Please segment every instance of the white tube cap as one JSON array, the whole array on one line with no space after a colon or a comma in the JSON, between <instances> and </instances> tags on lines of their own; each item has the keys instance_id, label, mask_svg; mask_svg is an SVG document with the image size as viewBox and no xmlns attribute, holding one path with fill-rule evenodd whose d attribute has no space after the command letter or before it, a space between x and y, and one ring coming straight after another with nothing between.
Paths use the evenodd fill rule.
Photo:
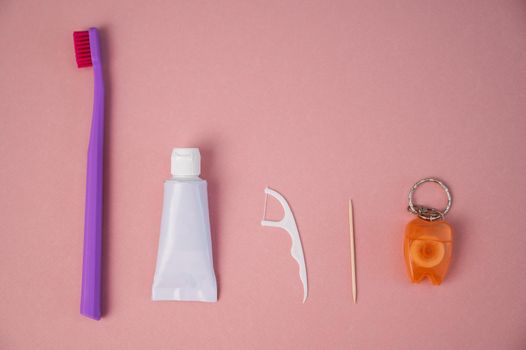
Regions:
<instances>
[{"instance_id":1,"label":"white tube cap","mask_svg":"<svg viewBox=\"0 0 526 350\"><path fill-rule=\"evenodd\" d=\"M200 176L200 163L201 159L199 149L197 148L174 148L172 152L171 159L171 172L172 176Z\"/></svg>"}]
</instances>

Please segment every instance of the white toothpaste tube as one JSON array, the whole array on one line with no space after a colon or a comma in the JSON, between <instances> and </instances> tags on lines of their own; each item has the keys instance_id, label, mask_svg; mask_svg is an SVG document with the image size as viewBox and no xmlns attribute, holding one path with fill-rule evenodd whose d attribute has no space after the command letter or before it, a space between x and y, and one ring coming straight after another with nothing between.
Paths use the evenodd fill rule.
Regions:
<instances>
[{"instance_id":1,"label":"white toothpaste tube","mask_svg":"<svg viewBox=\"0 0 526 350\"><path fill-rule=\"evenodd\" d=\"M200 154L198 148L175 148L172 153L171 166L172 178L164 182L164 196L160 235L156 268L152 289L152 301L166 300L217 302L217 287L213 264L207 192L207 182L199 177L200 173Z\"/></svg>"}]
</instances>

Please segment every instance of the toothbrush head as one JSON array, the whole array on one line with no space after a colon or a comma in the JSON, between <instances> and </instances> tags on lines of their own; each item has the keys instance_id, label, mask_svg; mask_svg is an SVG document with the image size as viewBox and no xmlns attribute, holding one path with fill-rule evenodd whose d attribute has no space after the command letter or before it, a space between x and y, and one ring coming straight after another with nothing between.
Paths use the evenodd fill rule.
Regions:
<instances>
[{"instance_id":1,"label":"toothbrush head","mask_svg":"<svg viewBox=\"0 0 526 350\"><path fill-rule=\"evenodd\" d=\"M89 67L93 66L92 60L90 42L90 38L89 31L77 31L73 33L75 54L77 64L78 68Z\"/></svg>"}]
</instances>

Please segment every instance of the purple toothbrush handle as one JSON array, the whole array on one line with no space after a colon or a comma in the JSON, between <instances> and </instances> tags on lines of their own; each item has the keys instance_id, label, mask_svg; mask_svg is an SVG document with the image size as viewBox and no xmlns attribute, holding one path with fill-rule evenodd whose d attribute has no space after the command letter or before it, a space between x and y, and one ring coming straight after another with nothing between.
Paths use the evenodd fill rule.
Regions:
<instances>
[{"instance_id":1,"label":"purple toothbrush handle","mask_svg":"<svg viewBox=\"0 0 526 350\"><path fill-rule=\"evenodd\" d=\"M103 155L104 133L104 86L100 52L98 32L95 28L89 28L89 38L94 74L94 102L87 160L86 192L85 215L83 260L82 283L80 311L82 315L97 320L101 318L101 257L103 201Z\"/></svg>"}]
</instances>

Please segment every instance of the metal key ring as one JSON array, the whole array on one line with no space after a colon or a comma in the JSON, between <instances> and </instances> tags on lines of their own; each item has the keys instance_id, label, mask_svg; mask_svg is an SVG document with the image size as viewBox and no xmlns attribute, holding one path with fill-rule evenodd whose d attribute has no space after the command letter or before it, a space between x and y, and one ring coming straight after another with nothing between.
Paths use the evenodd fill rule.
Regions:
<instances>
[{"instance_id":1,"label":"metal key ring","mask_svg":"<svg viewBox=\"0 0 526 350\"><path fill-rule=\"evenodd\" d=\"M419 181L413 185L409 192L408 197L409 203L408 210L412 213L425 220L434 221L439 219L443 219L450 209L452 204L452 197L450 192L447 186L441 181L436 178L426 178ZM421 185L427 182L432 182L436 183L442 187L445 192L447 196L448 202L444 210L441 211L433 208L429 208L417 205L413 203L413 195L417 188Z\"/></svg>"}]
</instances>

